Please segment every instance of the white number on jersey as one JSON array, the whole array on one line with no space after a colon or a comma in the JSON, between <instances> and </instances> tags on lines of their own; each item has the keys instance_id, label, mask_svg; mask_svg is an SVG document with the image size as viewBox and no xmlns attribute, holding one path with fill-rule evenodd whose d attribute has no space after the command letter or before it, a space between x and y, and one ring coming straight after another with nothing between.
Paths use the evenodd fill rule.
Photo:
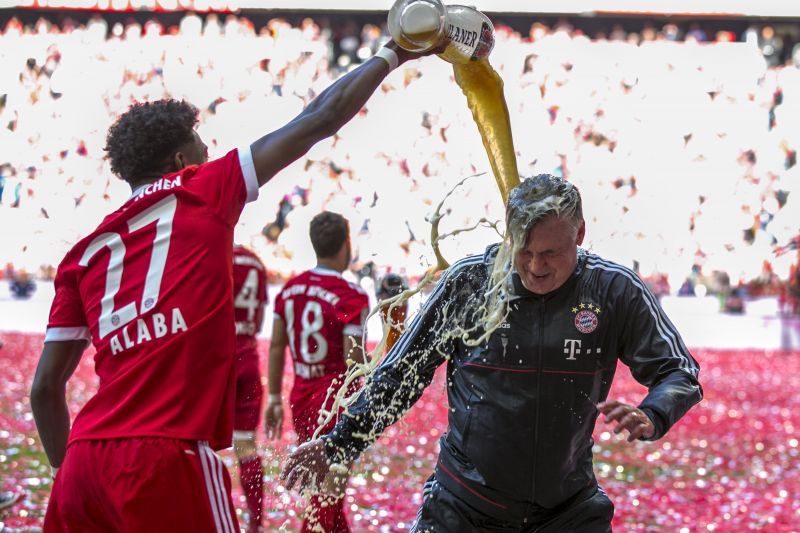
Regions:
<instances>
[{"instance_id":1,"label":"white number on jersey","mask_svg":"<svg viewBox=\"0 0 800 533\"><path fill-rule=\"evenodd\" d=\"M247 309L247 321L253 322L255 314L259 306L259 302L257 297L259 286L258 272L256 268L250 268L247 276L234 301L234 307L241 309Z\"/></svg>"},{"instance_id":2,"label":"white number on jersey","mask_svg":"<svg viewBox=\"0 0 800 533\"><path fill-rule=\"evenodd\" d=\"M177 204L176 195L170 195L139 214L128 221L128 230L132 233L156 222L156 235L153 244L150 262L144 282L141 304L137 311L136 302L130 302L115 310L115 297L120 288L123 269L123 261L126 250L121 234L109 232L97 236L86 249L79 263L82 266L87 266L90 259L104 247L109 247L110 255L106 276L105 292L101 302L101 312L98 323L100 339L136 319L138 315L153 308L157 304L171 238L173 220Z\"/></svg>"},{"instance_id":3,"label":"white number on jersey","mask_svg":"<svg viewBox=\"0 0 800 533\"><path fill-rule=\"evenodd\" d=\"M328 344L326 339L319 333L324 325L324 320L321 303L313 300L308 300L300 316L301 327L300 334L300 345L298 351L294 325L295 320L293 299L285 299L285 311L290 347L294 356L309 364L318 363L325 359L328 351ZM316 351L309 352L309 337L313 338L316 343Z\"/></svg>"}]
</instances>

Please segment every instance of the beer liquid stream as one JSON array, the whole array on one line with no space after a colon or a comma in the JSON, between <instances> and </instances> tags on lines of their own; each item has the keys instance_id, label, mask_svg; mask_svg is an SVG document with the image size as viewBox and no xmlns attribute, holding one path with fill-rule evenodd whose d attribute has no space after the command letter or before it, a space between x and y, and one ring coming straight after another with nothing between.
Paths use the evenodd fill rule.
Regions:
<instances>
[{"instance_id":1,"label":"beer liquid stream","mask_svg":"<svg viewBox=\"0 0 800 533\"><path fill-rule=\"evenodd\" d=\"M510 190L519 185L519 178L512 138L509 115L503 92L503 81L485 58L480 60L453 64L456 81L466 96L469 108L477 125L504 203L506 204Z\"/></svg>"}]
</instances>

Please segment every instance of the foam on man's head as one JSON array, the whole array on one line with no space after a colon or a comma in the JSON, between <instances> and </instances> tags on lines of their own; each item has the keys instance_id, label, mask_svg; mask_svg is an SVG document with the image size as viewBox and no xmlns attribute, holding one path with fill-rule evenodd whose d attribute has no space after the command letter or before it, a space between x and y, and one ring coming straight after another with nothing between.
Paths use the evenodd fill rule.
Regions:
<instances>
[{"instance_id":1,"label":"foam on man's head","mask_svg":"<svg viewBox=\"0 0 800 533\"><path fill-rule=\"evenodd\" d=\"M546 216L552 214L565 219L574 221L577 228L583 218L581 197L577 188L571 183L561 178L548 174L540 174L525 179L510 192L506 208L506 231L510 234L515 247L522 246L527 239L527 235L534 224Z\"/></svg>"}]
</instances>

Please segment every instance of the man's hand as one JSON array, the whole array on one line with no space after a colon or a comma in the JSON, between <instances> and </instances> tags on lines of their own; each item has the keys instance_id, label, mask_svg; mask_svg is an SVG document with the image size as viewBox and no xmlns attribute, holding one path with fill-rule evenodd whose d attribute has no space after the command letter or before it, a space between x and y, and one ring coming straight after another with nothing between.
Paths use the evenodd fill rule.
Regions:
<instances>
[{"instance_id":1,"label":"man's hand","mask_svg":"<svg viewBox=\"0 0 800 533\"><path fill-rule=\"evenodd\" d=\"M397 55L400 63L401 64L409 60L417 59L421 57L442 53L446 49L448 42L446 41L437 47L432 49L421 52L412 52L404 49L397 44L394 40L391 39L384 45L388 48L392 49Z\"/></svg>"},{"instance_id":2,"label":"man's hand","mask_svg":"<svg viewBox=\"0 0 800 533\"><path fill-rule=\"evenodd\" d=\"M275 403L269 402L265 412L265 429L267 438L276 440L281 437L283 420L283 411L282 404L279 402Z\"/></svg>"},{"instance_id":3,"label":"man's hand","mask_svg":"<svg viewBox=\"0 0 800 533\"><path fill-rule=\"evenodd\" d=\"M648 416L641 410L631 405L614 400L598 403L597 408L600 413L605 415L605 422L609 423L614 422L618 422L613 431L617 434L624 430L629 432L627 439L629 443L642 437L649 438L655 434L655 426Z\"/></svg>"},{"instance_id":4,"label":"man's hand","mask_svg":"<svg viewBox=\"0 0 800 533\"><path fill-rule=\"evenodd\" d=\"M323 482L331 470L329 461L325 452L325 445L322 439L318 438L300 445L289 457L281 473L281 479L285 480L287 489L291 489L297 486L300 491L307 489L318 490L323 486Z\"/></svg>"}]
</instances>

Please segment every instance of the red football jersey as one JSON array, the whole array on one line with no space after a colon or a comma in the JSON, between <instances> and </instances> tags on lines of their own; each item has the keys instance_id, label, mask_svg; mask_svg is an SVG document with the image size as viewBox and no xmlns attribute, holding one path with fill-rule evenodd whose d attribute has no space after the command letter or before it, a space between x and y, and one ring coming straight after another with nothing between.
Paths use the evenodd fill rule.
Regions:
<instances>
[{"instance_id":1,"label":"red football jersey","mask_svg":"<svg viewBox=\"0 0 800 533\"><path fill-rule=\"evenodd\" d=\"M106 217L97 229L70 250L58 268L53 301L45 342L81 339L91 340L96 349L95 369L100 379L97 393L83 406L72 426L69 441L148 436L207 441L216 449L231 445L234 395L234 364L235 342L232 284L233 228L246 201L254 200L258 194L258 185L249 147L229 152L226 156L199 166L191 166L137 189L124 205Z\"/></svg>"},{"instance_id":2,"label":"red football jersey","mask_svg":"<svg viewBox=\"0 0 800 533\"><path fill-rule=\"evenodd\" d=\"M345 280L339 273L333 270L317 267L290 279L276 298L274 312L285 324L291 352L294 361L295 383L322 377L334 377L346 371L343 350L344 334L359 337L363 334L369 304L366 292L358 286Z\"/></svg>"},{"instance_id":3,"label":"red football jersey","mask_svg":"<svg viewBox=\"0 0 800 533\"><path fill-rule=\"evenodd\" d=\"M233 251L233 289L237 350L256 347L256 336L262 324L264 306L268 302L266 269L259 257L248 249L240 245L235 245Z\"/></svg>"}]
</instances>

